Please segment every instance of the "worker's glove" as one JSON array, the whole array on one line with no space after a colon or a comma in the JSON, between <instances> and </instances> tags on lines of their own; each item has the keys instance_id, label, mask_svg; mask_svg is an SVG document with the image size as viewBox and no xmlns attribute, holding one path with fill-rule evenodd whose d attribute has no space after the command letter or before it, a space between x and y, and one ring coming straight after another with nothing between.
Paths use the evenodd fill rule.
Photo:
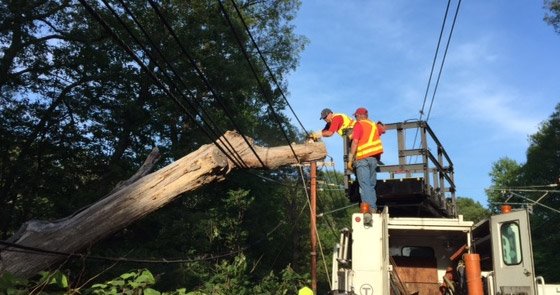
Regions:
<instances>
[{"instance_id":1,"label":"worker's glove","mask_svg":"<svg viewBox=\"0 0 560 295\"><path fill-rule=\"evenodd\" d=\"M349 156L348 159L346 168L349 170L353 170L353 156Z\"/></svg>"},{"instance_id":2,"label":"worker's glove","mask_svg":"<svg viewBox=\"0 0 560 295\"><path fill-rule=\"evenodd\" d=\"M316 142L317 141L322 137L322 132L318 131L317 132L313 132L310 134L309 134L308 138Z\"/></svg>"}]
</instances>

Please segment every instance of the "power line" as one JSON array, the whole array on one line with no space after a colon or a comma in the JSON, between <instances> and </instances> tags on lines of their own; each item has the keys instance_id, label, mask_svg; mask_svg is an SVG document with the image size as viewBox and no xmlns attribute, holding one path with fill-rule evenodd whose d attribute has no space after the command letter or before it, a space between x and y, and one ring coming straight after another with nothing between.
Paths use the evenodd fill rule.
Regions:
<instances>
[{"instance_id":1,"label":"power line","mask_svg":"<svg viewBox=\"0 0 560 295\"><path fill-rule=\"evenodd\" d=\"M253 176L255 176L263 180L274 183L279 184L279 185L291 188L296 188L300 186L298 185L293 185L287 184L278 180L276 180L272 178L261 175L257 173L252 172L248 170L240 170L242 171Z\"/></svg>"},{"instance_id":2,"label":"power line","mask_svg":"<svg viewBox=\"0 0 560 295\"><path fill-rule=\"evenodd\" d=\"M212 94L218 101L222 106L227 116L229 117L233 124L256 157L261 164L263 168L266 166L262 160L258 155L251 144L246 137L242 132L235 122L232 115L227 107L223 102L223 100L214 89L206 76L186 49L167 20L160 11L158 6L153 0L149 0L149 2L152 7L154 11L162 21L167 29L179 46L201 79L208 89Z\"/></svg>"},{"instance_id":3,"label":"power line","mask_svg":"<svg viewBox=\"0 0 560 295\"><path fill-rule=\"evenodd\" d=\"M506 188L489 188L486 190L495 191L505 191L509 192L513 191L522 192L539 192L556 193L560 193L560 190L556 190L538 189L524 189Z\"/></svg>"},{"instance_id":4,"label":"power line","mask_svg":"<svg viewBox=\"0 0 560 295\"><path fill-rule=\"evenodd\" d=\"M441 28L440 33L437 44L433 60L429 77L424 97L421 110L420 111L420 115L419 120L421 120L424 113L425 104L427 99L427 97L431 83L432 78L439 51L440 46L445 26L451 1L452 0L448 0L448 1ZM415 139L416 141L416 136Z\"/></svg>"},{"instance_id":5,"label":"power line","mask_svg":"<svg viewBox=\"0 0 560 295\"><path fill-rule=\"evenodd\" d=\"M212 139L212 138L205 130L203 125L199 124L196 120L196 115L192 115L179 101L168 86L167 86L158 78L156 74L147 67L142 61L109 26L94 9L85 2L85 0L79 0L86 8L102 25L119 44L138 64L141 68L145 70L161 89L171 97L193 120ZM164 23L171 34L183 50L195 68L197 72L209 89L214 95L216 99L220 100L221 99L212 88L209 82L202 72L197 66L184 47L167 21L163 16L154 2L150 0L150 3L156 13ZM282 123L271 102L267 99L265 90L253 67L249 58L245 50L241 48L245 57L249 63L262 91L266 98L272 113L276 118L281 129L297 161L299 161L287 135L282 127ZM111 11L133 39L141 46L145 53L151 58L153 62L157 63L157 59L154 58L146 48L136 37L130 30L126 24L122 21L118 15L105 0L102 1ZM178 78L179 76L152 40L125 4L121 1L122 5L149 40L152 45ZM191 259L187 260L153 260L137 259L136 262L155 263L185 262L196 261ZM74 256L75 254L52 251L44 254L67 255ZM207 258L208 259L213 259L234 254L241 251L235 251L223 255ZM234 28L228 17L226 16L232 30L236 36L237 41L239 42L239 36L237 36ZM133 259L116 258L120 261L133 261ZM163 70L162 72L169 81L173 81ZM40 251L40 249L33 249L29 248L24 250L35 251ZM222 146L218 146L222 152L227 155L221 147ZM204 118L200 113L196 113L199 117ZM228 113L228 109L224 105L224 110ZM188 90L188 87L182 82L184 87ZM254 148L247 142L252 150ZM258 156L254 150L253 151L258 159ZM204 122L209 126L212 125L206 122ZM227 13L224 9L223 11L227 16ZM177 88L178 88L176 84L172 84ZM280 226L278 225L273 231ZM189 104L189 100L185 98ZM230 160L234 161L230 156ZM78 255L82 257L84 255ZM179 91L182 96L183 94ZM263 165L262 161L259 159Z\"/></svg>"},{"instance_id":6,"label":"power line","mask_svg":"<svg viewBox=\"0 0 560 295\"><path fill-rule=\"evenodd\" d=\"M86 9L104 28L113 38L130 56L154 81L186 114L190 117L193 122L198 125L205 134L213 141L214 140L207 130L205 130L203 125L197 122L196 115L193 115L177 98L165 85L156 75L152 70L147 67L143 62L122 39L118 36L95 10L84 0L78 0ZM219 150L223 153L234 163L236 163L235 159L228 153L224 149L221 145L216 144ZM221 140L219 137L218 139L220 142Z\"/></svg>"},{"instance_id":7,"label":"power line","mask_svg":"<svg viewBox=\"0 0 560 295\"><path fill-rule=\"evenodd\" d=\"M195 96L180 77L174 68L155 44L141 25L125 4L121 1L126 12L129 12L134 21L149 40L149 42L158 53L187 91L193 99L192 100L205 115L203 117L190 100L181 91L177 91L208 127L207 128L214 134L215 138L220 138L220 135L214 129L217 125L205 111L203 107L194 98ZM176 90L178 87L164 70L157 60L135 35L106 0L102 0L102 1L115 17L120 24L148 56L153 63L160 68L162 73L167 79L169 84L171 84ZM233 146L225 136L224 141L228 144L224 147L234 156L235 156L238 162L233 162L240 167L248 167L241 157L235 150ZM207 116L212 124L208 123L205 118ZM211 138L212 141L215 141Z\"/></svg>"},{"instance_id":8,"label":"power line","mask_svg":"<svg viewBox=\"0 0 560 295\"><path fill-rule=\"evenodd\" d=\"M282 121L279 116L274 109L273 105L268 96L268 94L262 82L259 77L255 68L252 63L250 58L231 20L228 13L223 5L222 1L218 0L219 5L222 13L228 24L236 40L241 51L249 65L250 68L254 76L266 102L269 104L269 108L271 112L276 120L278 125L286 140L295 158L298 163L300 162L288 136L283 127ZM149 0L150 3L154 0Z\"/></svg>"},{"instance_id":9,"label":"power line","mask_svg":"<svg viewBox=\"0 0 560 295\"><path fill-rule=\"evenodd\" d=\"M560 185L557 183L553 183L551 184L537 185L519 186L513 186L502 188L489 188L489 190L510 190L525 189L536 188L553 187L557 187Z\"/></svg>"},{"instance_id":10,"label":"power line","mask_svg":"<svg viewBox=\"0 0 560 295\"><path fill-rule=\"evenodd\" d=\"M158 264L165 264L186 263L212 260L232 256L247 250L259 243L263 242L265 240L281 226L287 223L282 220L261 238L258 240L238 250L229 252L222 254L199 258L183 259L168 259L164 258L156 259L147 259L118 257L111 257L91 255L50 250L34 247L26 246L11 242L0 240L0 244L5 246L8 248L0 248L0 251L20 252L41 255L51 255L62 256L72 258L81 258L91 260L98 260L118 262L143 263Z\"/></svg>"},{"instance_id":11,"label":"power line","mask_svg":"<svg viewBox=\"0 0 560 295\"><path fill-rule=\"evenodd\" d=\"M523 195L512 192L509 192L513 195L521 198L532 203L534 205L538 205L548 209L554 212L559 213L560 213L560 210L556 209L538 202L538 201L533 200L524 196Z\"/></svg>"},{"instance_id":12,"label":"power line","mask_svg":"<svg viewBox=\"0 0 560 295\"><path fill-rule=\"evenodd\" d=\"M450 32L448 38L445 50L440 67L438 75L434 89L430 105L426 119L426 121L428 121L430 116L433 104L438 87L441 76L441 75L446 58L451 39L452 35L453 35L454 29L459 11L461 3L461 0L459 0L456 9L455 13Z\"/></svg>"},{"instance_id":13,"label":"power line","mask_svg":"<svg viewBox=\"0 0 560 295\"><path fill-rule=\"evenodd\" d=\"M136 17L123 0L119 0L126 12L132 19L147 39L150 44L157 52L179 81L184 89L188 91L193 102L197 105L199 109L205 116L209 118L210 124L205 121L206 125L216 127L217 125L202 105L196 100L196 96L190 89L163 53L156 44ZM134 39L142 48L146 54L150 55L150 53L141 43L128 28L128 26L121 21L117 13L112 9L110 7L106 0L102 0L109 9L110 9L121 24ZM247 167L245 162L235 150L231 143L225 138L224 138L231 149L230 152L238 157L239 161L243 163L243 167ZM156 59L152 57L152 60L162 69L162 73L166 76L169 82L177 88L177 86L158 63ZM204 118L199 112L199 116L204 120ZM236 128L241 135L243 135L240 130ZM215 134L217 138L221 135ZM181 95L182 92L178 91Z\"/></svg>"},{"instance_id":14,"label":"power line","mask_svg":"<svg viewBox=\"0 0 560 295\"><path fill-rule=\"evenodd\" d=\"M422 116L424 115L424 110L427 98L433 75L435 65L439 52L439 50L447 18L451 0L448 0L438 40L427 85L421 109L420 114L419 120L422 120ZM435 97L438 88L441 75L446 58L449 46L456 22L458 14L460 8L461 0L459 0L456 9L454 17L450 31L447 41L446 46L442 60L440 66L435 86L432 95L428 112L426 118L426 122L429 120ZM416 129L412 149L415 149L419 129Z\"/></svg>"},{"instance_id":15,"label":"power line","mask_svg":"<svg viewBox=\"0 0 560 295\"><path fill-rule=\"evenodd\" d=\"M284 93L275 76L269 66L261 51L248 27L242 14L235 1L236 0L231 0L232 3L236 11L238 16L242 23L253 45L256 49L271 78L277 87L288 106L296 119L300 125L308 137L309 134L296 114Z\"/></svg>"}]
</instances>

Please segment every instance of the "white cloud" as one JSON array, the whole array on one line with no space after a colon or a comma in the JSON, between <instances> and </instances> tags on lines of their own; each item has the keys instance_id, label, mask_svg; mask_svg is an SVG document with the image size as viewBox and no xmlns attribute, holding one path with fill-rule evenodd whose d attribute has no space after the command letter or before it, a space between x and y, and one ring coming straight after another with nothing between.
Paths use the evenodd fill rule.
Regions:
<instances>
[{"instance_id":1,"label":"white cloud","mask_svg":"<svg viewBox=\"0 0 560 295\"><path fill-rule=\"evenodd\" d=\"M477 79L467 83L456 83L452 93L446 95L452 101L444 103L454 111L455 115L468 121L475 120L485 122L489 125L485 132L500 130L498 131L502 132L525 135L534 133L537 129L537 127L542 118L534 117L524 110L531 107L527 102L531 100L526 98L506 87L496 84L488 84L492 81L485 82ZM470 84L474 81L478 84Z\"/></svg>"},{"instance_id":2,"label":"white cloud","mask_svg":"<svg viewBox=\"0 0 560 295\"><path fill-rule=\"evenodd\" d=\"M496 62L499 58L499 56L493 48L491 36L484 36L474 41L466 42L456 45L450 53L448 66L459 68L472 68L483 64Z\"/></svg>"}]
</instances>

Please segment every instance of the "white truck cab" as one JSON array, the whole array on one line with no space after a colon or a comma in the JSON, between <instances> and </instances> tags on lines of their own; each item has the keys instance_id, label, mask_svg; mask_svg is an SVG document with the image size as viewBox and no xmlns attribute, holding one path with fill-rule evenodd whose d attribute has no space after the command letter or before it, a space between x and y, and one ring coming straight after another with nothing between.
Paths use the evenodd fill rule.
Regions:
<instances>
[{"instance_id":1,"label":"white truck cab","mask_svg":"<svg viewBox=\"0 0 560 295\"><path fill-rule=\"evenodd\" d=\"M496 294L507 295L560 294L560 285L546 285L543 277L535 277L527 210L520 210L494 216L474 226L472 221L464 221L461 215L455 218L391 217L387 207L381 214L357 213L352 215L352 228L342 230L340 242L334 247L331 294L389 295L398 294ZM478 266L473 267L475 272L469 276L464 254L477 254Z\"/></svg>"}]
</instances>

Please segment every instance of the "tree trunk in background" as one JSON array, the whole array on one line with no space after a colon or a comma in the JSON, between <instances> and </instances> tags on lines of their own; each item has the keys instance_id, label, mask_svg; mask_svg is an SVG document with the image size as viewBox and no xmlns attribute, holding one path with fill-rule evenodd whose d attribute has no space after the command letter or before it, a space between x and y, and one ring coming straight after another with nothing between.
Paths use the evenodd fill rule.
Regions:
<instances>
[{"instance_id":1,"label":"tree trunk in background","mask_svg":"<svg viewBox=\"0 0 560 295\"><path fill-rule=\"evenodd\" d=\"M117 188L106 197L71 216L53 222L32 220L25 223L9 241L23 246L68 253L75 253L112 234L172 201L181 193L193 191L212 182L223 180L227 174L237 167L215 144L209 144L201 147L196 151L153 173L138 178L141 172ZM241 135L228 131L215 143L221 145L228 142L238 154L248 168L274 169L282 166L297 163L289 146L267 148L254 145L252 139L247 139L266 166L263 167ZM2 246L0 250L0 273L9 272L21 277L29 277L66 257L29 252L24 253L13 251L19 249ZM326 149L323 143L291 144L301 163L326 158ZM224 147L225 151L232 150Z\"/></svg>"}]
</instances>

